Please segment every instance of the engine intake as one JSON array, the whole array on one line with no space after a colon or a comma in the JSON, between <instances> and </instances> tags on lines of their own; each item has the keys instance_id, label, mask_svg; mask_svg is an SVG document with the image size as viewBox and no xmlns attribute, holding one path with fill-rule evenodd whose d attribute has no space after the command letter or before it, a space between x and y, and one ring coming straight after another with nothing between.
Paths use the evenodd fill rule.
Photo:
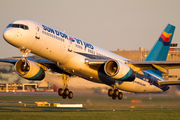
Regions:
<instances>
[{"instance_id":1,"label":"engine intake","mask_svg":"<svg viewBox=\"0 0 180 120\"><path fill-rule=\"evenodd\" d=\"M134 81L135 77L135 75L131 68L127 65L119 61L114 60L110 60L106 62L104 68L105 73L109 76L117 80L128 81Z\"/></svg>"},{"instance_id":2,"label":"engine intake","mask_svg":"<svg viewBox=\"0 0 180 120\"><path fill-rule=\"evenodd\" d=\"M17 61L15 65L15 69L18 75L26 79L31 80L43 80L45 76L45 72L44 71L40 66L36 64L36 62L29 60L23 60L21 59Z\"/></svg>"}]
</instances>

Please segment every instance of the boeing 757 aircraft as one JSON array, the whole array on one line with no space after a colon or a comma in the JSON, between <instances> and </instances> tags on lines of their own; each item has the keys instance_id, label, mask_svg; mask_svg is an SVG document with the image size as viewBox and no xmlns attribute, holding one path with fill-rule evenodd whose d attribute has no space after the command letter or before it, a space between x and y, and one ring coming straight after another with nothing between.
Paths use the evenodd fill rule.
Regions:
<instances>
[{"instance_id":1,"label":"boeing 757 aircraft","mask_svg":"<svg viewBox=\"0 0 180 120\"><path fill-rule=\"evenodd\" d=\"M162 78L162 73L167 73L167 69L180 68L180 61L166 61L167 56L172 39L174 34L175 26L168 24L164 31L162 33L154 46L145 60L146 61L130 61L130 60L110 52L77 38L67 34L43 24L31 20L23 19L19 19L12 22L6 27L3 33L4 39L10 44L18 48L20 52L22 52L23 56L20 60L10 59L0 59L0 62L6 62L11 63L15 65L15 69L18 75L26 79L31 80L42 80L45 76L45 71L49 69L55 72L62 74L63 88L58 89L58 94L64 99L68 97L69 99L73 98L73 92L69 90L68 86L68 82L71 76L75 75L83 78L90 81L111 86L112 88L108 90L108 96L114 98L123 99L123 94L118 90L140 93L161 92L169 90L169 85L175 85L180 84L180 81L167 81ZM40 56L45 58L41 60L37 60L29 59L28 56L29 52Z\"/></svg>"}]
</instances>

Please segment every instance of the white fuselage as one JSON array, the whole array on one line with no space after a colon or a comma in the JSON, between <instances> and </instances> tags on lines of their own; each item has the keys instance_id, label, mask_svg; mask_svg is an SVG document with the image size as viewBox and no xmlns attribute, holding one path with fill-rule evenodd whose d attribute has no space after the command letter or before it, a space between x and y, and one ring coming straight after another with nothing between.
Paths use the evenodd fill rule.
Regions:
<instances>
[{"instance_id":1,"label":"white fuselage","mask_svg":"<svg viewBox=\"0 0 180 120\"><path fill-rule=\"evenodd\" d=\"M25 30L20 28L16 28L10 27L11 28L6 28L4 32L7 31L13 31L15 35L16 36L11 37L13 38L6 41L8 42L16 47L21 48L23 47L27 49L31 50L31 52L35 54L43 57L52 61L56 62L60 68L67 72L81 77L93 82L102 83L109 85L116 85L119 89L132 92L162 92L163 90L159 87L151 83L150 81L154 80L154 81L158 79L159 80L164 79L159 76L156 76L151 73L148 73L148 71L144 71L148 74L148 77L142 75L131 82L126 82L115 80L98 71L100 66L96 66L95 68L92 68L86 64L85 63L85 59L89 58L104 59L112 59L120 61L124 63L129 60L108 51L102 49L98 47L86 42L52 28L49 27L40 23L30 20L16 20L11 23L12 24L24 24L28 26L30 30ZM111 80L111 82L105 82L102 80L107 78ZM149 75L150 75L152 80L149 80Z\"/></svg>"}]
</instances>

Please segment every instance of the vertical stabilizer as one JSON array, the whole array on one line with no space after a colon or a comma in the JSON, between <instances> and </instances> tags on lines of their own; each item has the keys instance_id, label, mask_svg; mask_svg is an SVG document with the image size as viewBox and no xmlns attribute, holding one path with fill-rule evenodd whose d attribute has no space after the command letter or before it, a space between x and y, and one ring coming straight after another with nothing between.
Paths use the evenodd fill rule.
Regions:
<instances>
[{"instance_id":1,"label":"vertical stabilizer","mask_svg":"<svg viewBox=\"0 0 180 120\"><path fill-rule=\"evenodd\" d=\"M174 26L170 24L168 24L164 31L162 33L158 40L154 46L145 60L146 61L166 61L169 50L173 36L175 30L175 26ZM163 74L160 71L156 70L156 71L153 70L151 71L161 76Z\"/></svg>"},{"instance_id":2,"label":"vertical stabilizer","mask_svg":"<svg viewBox=\"0 0 180 120\"><path fill-rule=\"evenodd\" d=\"M146 61L166 61L166 60L169 50L173 36L175 28L176 27L170 24L169 23L163 32L154 46L145 60Z\"/></svg>"}]
</instances>

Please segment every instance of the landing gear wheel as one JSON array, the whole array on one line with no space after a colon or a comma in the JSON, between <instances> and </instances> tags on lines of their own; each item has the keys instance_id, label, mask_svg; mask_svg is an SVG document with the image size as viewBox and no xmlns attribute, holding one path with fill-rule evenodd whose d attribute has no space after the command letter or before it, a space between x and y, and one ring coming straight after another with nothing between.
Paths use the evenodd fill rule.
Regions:
<instances>
[{"instance_id":1,"label":"landing gear wheel","mask_svg":"<svg viewBox=\"0 0 180 120\"><path fill-rule=\"evenodd\" d=\"M68 98L71 99L73 98L73 93L74 92L70 91L69 92Z\"/></svg>"},{"instance_id":2,"label":"landing gear wheel","mask_svg":"<svg viewBox=\"0 0 180 120\"><path fill-rule=\"evenodd\" d=\"M68 98L67 97L67 96L63 94L62 97L64 99Z\"/></svg>"},{"instance_id":3,"label":"landing gear wheel","mask_svg":"<svg viewBox=\"0 0 180 120\"><path fill-rule=\"evenodd\" d=\"M61 95L63 99L66 99L68 97L70 99L74 98L73 97L73 92L71 90L70 92L68 88L67 88L63 90L61 87L58 91L58 94L60 97Z\"/></svg>"},{"instance_id":4,"label":"landing gear wheel","mask_svg":"<svg viewBox=\"0 0 180 120\"><path fill-rule=\"evenodd\" d=\"M68 86L69 79L73 76L70 77L70 75L68 75L64 73L63 73L61 77L62 77L62 81L64 89L60 88L58 91L59 96L62 96L63 99L67 99L65 98L69 97L67 98L72 99L73 97L73 92L71 91L69 91Z\"/></svg>"},{"instance_id":5,"label":"landing gear wheel","mask_svg":"<svg viewBox=\"0 0 180 120\"><path fill-rule=\"evenodd\" d=\"M115 86L114 89L109 89L108 91L108 95L110 98L111 96L114 101L116 98L117 97L120 101L123 97L123 93L121 92L119 92L119 91Z\"/></svg>"},{"instance_id":6,"label":"landing gear wheel","mask_svg":"<svg viewBox=\"0 0 180 120\"><path fill-rule=\"evenodd\" d=\"M61 96L62 96L64 91L63 90L61 87L58 91L58 95Z\"/></svg>"},{"instance_id":7,"label":"landing gear wheel","mask_svg":"<svg viewBox=\"0 0 180 120\"><path fill-rule=\"evenodd\" d=\"M120 101L123 97L123 96L122 92L119 92L118 98Z\"/></svg>"},{"instance_id":8,"label":"landing gear wheel","mask_svg":"<svg viewBox=\"0 0 180 120\"><path fill-rule=\"evenodd\" d=\"M118 97L119 96L119 92L118 89L115 89L114 92L114 96Z\"/></svg>"},{"instance_id":9,"label":"landing gear wheel","mask_svg":"<svg viewBox=\"0 0 180 120\"><path fill-rule=\"evenodd\" d=\"M69 94L69 89L66 88L64 91L64 95L68 96Z\"/></svg>"},{"instance_id":10,"label":"landing gear wheel","mask_svg":"<svg viewBox=\"0 0 180 120\"><path fill-rule=\"evenodd\" d=\"M108 91L108 96L111 97L112 97L113 93L113 91L114 90L110 89Z\"/></svg>"},{"instance_id":11,"label":"landing gear wheel","mask_svg":"<svg viewBox=\"0 0 180 120\"><path fill-rule=\"evenodd\" d=\"M113 93L112 98L114 101L116 98L116 97Z\"/></svg>"}]
</instances>

